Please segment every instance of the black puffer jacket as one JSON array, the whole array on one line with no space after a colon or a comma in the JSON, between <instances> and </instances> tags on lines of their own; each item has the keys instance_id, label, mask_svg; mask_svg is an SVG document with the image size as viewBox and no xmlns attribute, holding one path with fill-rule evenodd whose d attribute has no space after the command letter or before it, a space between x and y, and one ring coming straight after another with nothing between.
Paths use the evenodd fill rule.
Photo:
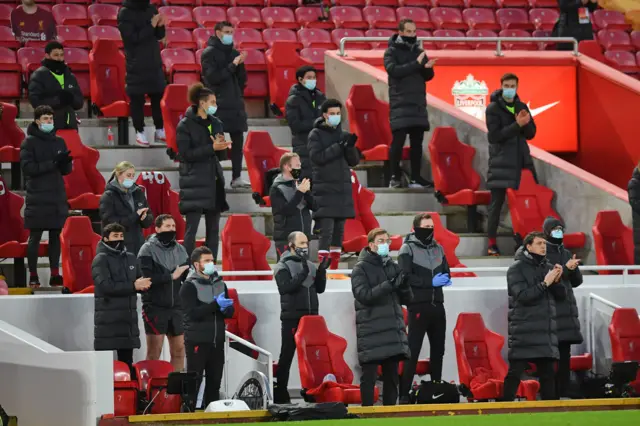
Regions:
<instances>
[{"instance_id":1,"label":"black puffer jacket","mask_svg":"<svg viewBox=\"0 0 640 426\"><path fill-rule=\"evenodd\" d=\"M440 303L444 302L443 290L442 287L433 287L433 277L439 273L450 274L450 269L445 256L444 250L433 238L430 243L426 245L415 237L414 233L410 233L406 238L399 252L398 263L402 270L409 275L409 281L413 294L413 299L411 304Z\"/></svg>"},{"instance_id":2,"label":"black puffer jacket","mask_svg":"<svg viewBox=\"0 0 640 426\"><path fill-rule=\"evenodd\" d=\"M390 112L390 123L392 131L416 127L424 128L427 132L430 128L428 118L426 98L426 82L434 78L434 69L424 67L428 60L426 56L421 65L417 61L418 56L423 52L418 43L409 44L402 41L398 34L394 34L389 40L388 47L384 54L384 63L388 76Z\"/></svg>"},{"instance_id":3,"label":"black puffer jacket","mask_svg":"<svg viewBox=\"0 0 640 426\"><path fill-rule=\"evenodd\" d=\"M316 119L320 117L322 113L320 108L323 102L326 101L326 96L316 88L312 92L298 82L291 87L288 98L285 105L285 117L292 133L292 142L293 152L297 153L300 157L302 169L301 179L306 178L311 178L311 166L309 158L308 143L308 137L310 132L313 128Z\"/></svg>"},{"instance_id":4,"label":"black puffer jacket","mask_svg":"<svg viewBox=\"0 0 640 426\"><path fill-rule=\"evenodd\" d=\"M232 62L240 53L231 45L224 45L216 35L210 37L207 48L203 51L201 58L202 72L202 79L205 85L215 93L217 99L218 109L215 116L223 122L225 132L246 132L248 128L244 100L244 92L247 82L247 75L244 63L237 66Z\"/></svg>"},{"instance_id":5,"label":"black puffer jacket","mask_svg":"<svg viewBox=\"0 0 640 426\"><path fill-rule=\"evenodd\" d=\"M95 305L94 320L95 324L94 341L94 350L100 350L135 349L140 347L137 305L137 295L134 284L136 279L140 277L136 257L129 252L116 250L106 245L102 241L98 244L96 256L92 263L92 275L95 287L94 301Z\"/></svg>"},{"instance_id":6,"label":"black puffer jacket","mask_svg":"<svg viewBox=\"0 0 640 426\"><path fill-rule=\"evenodd\" d=\"M334 128L326 124L324 118L320 117L316 121L313 129L309 135L308 145L312 168L312 192L317 208L314 212L313 219L328 218L353 218L355 214L354 205L352 197L351 168L358 164L360 157L359 151L355 147L349 148L342 148L338 143L349 134L342 130L340 126Z\"/></svg>"},{"instance_id":7,"label":"black puffer jacket","mask_svg":"<svg viewBox=\"0 0 640 426\"><path fill-rule=\"evenodd\" d=\"M598 3L588 2L585 6L581 0L558 0L558 4L560 9L560 15L553 29L552 36L557 37L572 37L580 41L593 39L593 29L592 25L593 19L593 12L598 8ZM578 10L581 8L587 8L590 15L590 22L582 24L579 21ZM574 46L570 43L560 43L556 46L558 50L572 50Z\"/></svg>"},{"instance_id":8,"label":"black puffer jacket","mask_svg":"<svg viewBox=\"0 0 640 426\"><path fill-rule=\"evenodd\" d=\"M556 318L556 300L561 300L566 297L565 288L559 282L547 288L543 282L546 274L554 267L545 260L540 263L535 261L532 256L521 246L515 256L515 263L510 266L507 273L509 303L508 322L509 340L508 359L513 360L541 358L559 358Z\"/></svg>"},{"instance_id":9,"label":"black puffer jacket","mask_svg":"<svg viewBox=\"0 0 640 426\"><path fill-rule=\"evenodd\" d=\"M401 287L395 283L400 280L401 268L389 257L383 258L367 248L360 253L357 264L353 268L351 277L352 289L355 300L357 344L358 359L360 364L379 362L390 358L403 359L408 359L410 355L402 308L401 304L410 304L412 297L410 286Z\"/></svg>"},{"instance_id":10,"label":"black puffer jacket","mask_svg":"<svg viewBox=\"0 0 640 426\"><path fill-rule=\"evenodd\" d=\"M535 171L527 140L534 139L536 132L536 128L533 117L526 126L520 128L514 117L522 110L530 111L517 95L514 101L514 114L508 110L506 102L502 96L502 88L492 93L490 105L486 108L486 125L488 130L489 152L489 163L487 179L487 188L494 189L519 188L522 168L532 170L535 178Z\"/></svg>"},{"instance_id":11,"label":"black puffer jacket","mask_svg":"<svg viewBox=\"0 0 640 426\"><path fill-rule=\"evenodd\" d=\"M42 132L35 121L28 126L26 139L22 144L20 150L21 169L25 178L26 198L24 213L24 228L29 229L62 229L68 215L69 210L63 177L72 172L72 162L60 166L53 161L58 153L68 151L63 139L55 135L55 131L50 133Z\"/></svg>"},{"instance_id":12,"label":"black puffer jacket","mask_svg":"<svg viewBox=\"0 0 640 426\"><path fill-rule=\"evenodd\" d=\"M28 88L29 101L34 110L37 106L44 105L51 106L54 110L54 125L57 130L66 129L77 129L78 125L75 112L83 107L84 99L78 83L75 76L67 66L62 63L54 63L53 65L59 67L61 66L62 70L56 69L57 75L63 76L64 88L63 88L50 69L46 66L51 60L46 59L41 62L43 66L37 69L30 77ZM61 89L69 92L72 96L72 101L70 104L62 103L60 96Z\"/></svg>"},{"instance_id":13,"label":"black puffer jacket","mask_svg":"<svg viewBox=\"0 0 640 426\"><path fill-rule=\"evenodd\" d=\"M222 124L217 118L210 116L205 120L197 115L197 107L192 106L187 109L184 118L178 123L176 137L180 164L179 169L180 203L179 207L182 214L205 210L225 212L229 209L224 188L225 184L223 171L213 147L212 135L223 133ZM211 132L207 127L211 125Z\"/></svg>"},{"instance_id":14,"label":"black puffer jacket","mask_svg":"<svg viewBox=\"0 0 640 426\"><path fill-rule=\"evenodd\" d=\"M151 24L152 17L158 13L156 7L144 0L124 0L123 5L118 14L118 26L123 42L126 61L126 91L129 95L152 94L162 94L166 85L160 52L159 40L165 37L165 26L158 26L154 28Z\"/></svg>"},{"instance_id":15,"label":"black puffer jacket","mask_svg":"<svg viewBox=\"0 0 640 426\"><path fill-rule=\"evenodd\" d=\"M282 256L274 268L274 276L280 295L281 313L280 320L286 320L299 319L306 315L318 315L319 304L318 295L324 293L326 286L326 270L317 270L314 264L307 260L303 260L298 256L293 254L288 250ZM307 262L308 268L308 273L303 272L303 262Z\"/></svg>"},{"instance_id":16,"label":"black puffer jacket","mask_svg":"<svg viewBox=\"0 0 640 426\"><path fill-rule=\"evenodd\" d=\"M628 196L632 211L634 246L634 262L636 265L640 264L640 171L637 167L633 169L632 177L628 184Z\"/></svg>"},{"instance_id":17,"label":"black puffer jacket","mask_svg":"<svg viewBox=\"0 0 640 426\"><path fill-rule=\"evenodd\" d=\"M186 278L187 273L175 280L172 277L173 272L177 267L189 264L189 259L185 248L180 244L174 241L167 245L160 242L154 233L142 247L138 254L138 259L143 277L151 278L152 285L149 290L142 294L143 307L176 308L181 307L179 293L182 281Z\"/></svg>"},{"instance_id":18,"label":"black puffer jacket","mask_svg":"<svg viewBox=\"0 0 640 426\"><path fill-rule=\"evenodd\" d=\"M149 207L144 191L142 188L135 184L131 188L127 190L120 186L113 176L106 186L105 190L100 199L100 213L101 223L103 228L109 224L113 223L117 223L125 227L125 232L124 236L126 249L131 253L137 256L140 249L144 243L143 229L150 227L154 222L154 216L152 211L148 209L145 219L141 220L137 212L140 209Z\"/></svg>"},{"instance_id":19,"label":"black puffer jacket","mask_svg":"<svg viewBox=\"0 0 640 426\"><path fill-rule=\"evenodd\" d=\"M217 346L224 345L225 337L225 318L232 318L234 311L233 306L223 313L214 298L223 293L228 299L228 292L227 287L222 278L216 274L208 279L192 270L180 289L180 295L183 311L184 338L186 343L208 343L212 342Z\"/></svg>"},{"instance_id":20,"label":"black puffer jacket","mask_svg":"<svg viewBox=\"0 0 640 426\"><path fill-rule=\"evenodd\" d=\"M311 235L311 211L314 207L311 191L304 193L297 191L294 180L286 180L282 175L278 175L274 181L269 193L274 221L274 228L273 237L274 241L287 241L288 237L291 232L297 231L304 232L309 238Z\"/></svg>"}]
</instances>

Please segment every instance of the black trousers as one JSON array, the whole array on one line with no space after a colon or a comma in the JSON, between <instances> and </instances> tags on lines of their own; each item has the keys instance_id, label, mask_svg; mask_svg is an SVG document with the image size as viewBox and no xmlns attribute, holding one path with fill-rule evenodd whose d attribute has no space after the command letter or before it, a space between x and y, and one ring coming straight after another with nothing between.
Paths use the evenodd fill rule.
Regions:
<instances>
[{"instance_id":1,"label":"black trousers","mask_svg":"<svg viewBox=\"0 0 640 426\"><path fill-rule=\"evenodd\" d=\"M277 382L279 388L286 389L288 385L290 370L296 349L295 341L294 337L299 324L299 319L292 319L290 320L282 320L281 327L281 338L282 340L277 372L276 376Z\"/></svg>"},{"instance_id":2,"label":"black trousers","mask_svg":"<svg viewBox=\"0 0 640 426\"><path fill-rule=\"evenodd\" d=\"M408 307L409 323L408 339L411 356L409 361L405 361L403 370L403 374L400 386L400 397L408 396L415 373L417 363L425 335L428 337L430 350L430 376L432 381L440 381L442 377L443 360L445 348L446 330L446 315L443 303L437 303L433 304L423 304Z\"/></svg>"},{"instance_id":3,"label":"black trousers","mask_svg":"<svg viewBox=\"0 0 640 426\"><path fill-rule=\"evenodd\" d=\"M343 242L344 228L346 219L338 218L321 218L318 225L316 227L320 227L319 244L319 250L328 251L330 247L341 247Z\"/></svg>"},{"instance_id":4,"label":"black trousers","mask_svg":"<svg viewBox=\"0 0 640 426\"><path fill-rule=\"evenodd\" d=\"M197 388L199 392L203 375L205 379L205 387L202 408L206 408L211 402L216 401L220 399L220 389L224 368L225 358L224 349L224 345L217 346L212 343L197 343L185 342L187 369L188 372L196 372L198 375L198 383Z\"/></svg>"},{"instance_id":5,"label":"black trousers","mask_svg":"<svg viewBox=\"0 0 640 426\"><path fill-rule=\"evenodd\" d=\"M369 363L361 365L362 370L361 383L360 385L362 406L374 406L375 387L377 376L378 365L382 365L383 397L383 405L393 405L397 404L399 379L398 374L398 361L394 359L389 359L374 363Z\"/></svg>"},{"instance_id":6,"label":"black trousers","mask_svg":"<svg viewBox=\"0 0 640 426\"><path fill-rule=\"evenodd\" d=\"M129 95L130 101L130 113L132 120L134 129L138 132L143 132L144 128L144 113L145 95L141 94L134 95ZM156 93L154 94L149 94L154 125L157 130L164 128L162 113L160 104L164 93Z\"/></svg>"},{"instance_id":7,"label":"black trousers","mask_svg":"<svg viewBox=\"0 0 640 426\"><path fill-rule=\"evenodd\" d=\"M518 387L520 384L522 375L529 366L530 362L535 364L538 372L540 384L540 395L543 400L552 400L556 399L555 380L554 366L556 360L552 358L539 358L528 360L509 360L509 369L504 381L504 387L503 398L506 402L515 400Z\"/></svg>"},{"instance_id":8,"label":"black trousers","mask_svg":"<svg viewBox=\"0 0 640 426\"><path fill-rule=\"evenodd\" d=\"M412 180L416 180L420 177L420 173L423 151L422 147L425 129L420 127L414 128L401 129L394 131L389 153L389 159L392 176L396 179L401 178L402 172L401 166L402 154L407 135L409 135L410 143L410 156L411 174Z\"/></svg>"},{"instance_id":9,"label":"black trousers","mask_svg":"<svg viewBox=\"0 0 640 426\"><path fill-rule=\"evenodd\" d=\"M499 224L501 211L505 201L506 197L506 189L491 189L491 201L488 210L488 238L497 238L497 231Z\"/></svg>"},{"instance_id":10,"label":"black trousers","mask_svg":"<svg viewBox=\"0 0 640 426\"><path fill-rule=\"evenodd\" d=\"M213 253L214 259L217 259L219 239L219 230L220 212L216 211L205 211L203 212L190 212L185 215L186 219L186 227L183 245L190 256L195 247L197 229L202 215L203 213L205 217L206 236L205 244Z\"/></svg>"},{"instance_id":11,"label":"black trousers","mask_svg":"<svg viewBox=\"0 0 640 426\"><path fill-rule=\"evenodd\" d=\"M567 342L559 342L559 357L558 366L556 372L556 381L557 397L567 397L569 388L571 371L570 368L571 348L571 344Z\"/></svg>"},{"instance_id":12,"label":"black trousers","mask_svg":"<svg viewBox=\"0 0 640 426\"><path fill-rule=\"evenodd\" d=\"M27 249L28 268L31 273L36 273L37 271L39 245L41 241L44 230L40 229L31 229L29 235ZM48 244L48 252L50 268L59 268L59 263L61 251L60 244L60 234L61 230L57 229L55 230L48 230L49 237Z\"/></svg>"},{"instance_id":13,"label":"black trousers","mask_svg":"<svg viewBox=\"0 0 640 426\"><path fill-rule=\"evenodd\" d=\"M274 241L276 250L277 257L277 261L279 261L282 254L286 252L289 248L288 243L287 241Z\"/></svg>"},{"instance_id":14,"label":"black trousers","mask_svg":"<svg viewBox=\"0 0 640 426\"><path fill-rule=\"evenodd\" d=\"M231 152L232 170L232 180L241 177L242 166L243 150L244 136L243 132L234 132L230 134L232 142Z\"/></svg>"}]
</instances>

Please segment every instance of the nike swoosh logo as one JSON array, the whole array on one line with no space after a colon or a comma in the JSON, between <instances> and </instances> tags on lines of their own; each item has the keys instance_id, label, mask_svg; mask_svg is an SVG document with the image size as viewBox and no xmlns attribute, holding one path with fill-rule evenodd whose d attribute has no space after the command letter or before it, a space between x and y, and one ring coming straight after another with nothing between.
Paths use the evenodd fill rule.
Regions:
<instances>
[{"instance_id":1,"label":"nike swoosh logo","mask_svg":"<svg viewBox=\"0 0 640 426\"><path fill-rule=\"evenodd\" d=\"M437 395L433 395L432 399L437 399L443 396L445 394L441 394Z\"/></svg>"},{"instance_id":2,"label":"nike swoosh logo","mask_svg":"<svg viewBox=\"0 0 640 426\"><path fill-rule=\"evenodd\" d=\"M530 109L531 116L534 117L552 108L560 103L560 101L556 101L556 102L551 103L538 108L532 109ZM529 107L531 103L527 103L527 107Z\"/></svg>"}]
</instances>

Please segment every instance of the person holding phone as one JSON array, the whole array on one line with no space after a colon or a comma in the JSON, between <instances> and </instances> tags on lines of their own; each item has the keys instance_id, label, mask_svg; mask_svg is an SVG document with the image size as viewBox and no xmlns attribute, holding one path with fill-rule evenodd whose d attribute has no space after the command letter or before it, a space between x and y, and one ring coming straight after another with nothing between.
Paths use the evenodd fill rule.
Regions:
<instances>
[{"instance_id":1,"label":"person holding phone","mask_svg":"<svg viewBox=\"0 0 640 426\"><path fill-rule=\"evenodd\" d=\"M191 103L177 127L176 136L178 151L176 158L180 162L179 171L180 198L179 205L180 213L186 216L186 225L184 246L188 254L192 253L195 247L196 233L202 216L204 215L206 227L206 238L205 245L211 249L215 260L218 253L219 223L221 213L229 210L226 198L224 174L218 156L223 156L231 148L232 142L225 142L223 124L215 115L218 109L216 95L201 83L196 83L189 88L188 97Z\"/></svg>"}]
</instances>

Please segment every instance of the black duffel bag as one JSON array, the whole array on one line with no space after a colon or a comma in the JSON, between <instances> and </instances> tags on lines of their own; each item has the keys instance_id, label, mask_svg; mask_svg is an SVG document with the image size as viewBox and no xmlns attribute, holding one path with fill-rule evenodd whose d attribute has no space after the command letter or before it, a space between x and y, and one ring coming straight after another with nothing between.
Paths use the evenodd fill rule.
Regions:
<instances>
[{"instance_id":1,"label":"black duffel bag","mask_svg":"<svg viewBox=\"0 0 640 426\"><path fill-rule=\"evenodd\" d=\"M412 404L435 404L458 403L460 402L460 394L457 385L442 381L421 381L420 385L416 386L410 391L409 400Z\"/></svg>"},{"instance_id":2,"label":"black duffel bag","mask_svg":"<svg viewBox=\"0 0 640 426\"><path fill-rule=\"evenodd\" d=\"M357 416L349 413L344 403L340 402L328 402L326 403L310 403L298 405L292 404L274 404L269 406L268 410L276 421L292 421L315 420L332 420L352 418L357 418Z\"/></svg>"}]
</instances>

